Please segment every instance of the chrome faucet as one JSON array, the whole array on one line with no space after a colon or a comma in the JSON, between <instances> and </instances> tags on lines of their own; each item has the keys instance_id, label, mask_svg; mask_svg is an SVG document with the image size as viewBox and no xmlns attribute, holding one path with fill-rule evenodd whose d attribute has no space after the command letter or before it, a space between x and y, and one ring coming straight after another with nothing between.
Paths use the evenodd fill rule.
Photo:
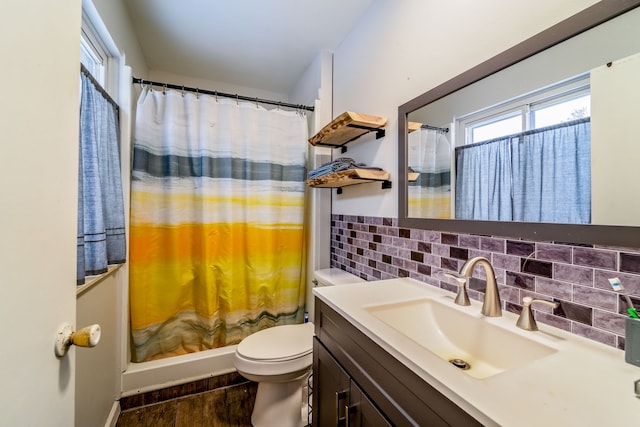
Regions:
<instances>
[{"instance_id":1,"label":"chrome faucet","mask_svg":"<svg viewBox=\"0 0 640 427\"><path fill-rule=\"evenodd\" d=\"M484 257L475 257L466 261L460 271L460 275L468 278L472 277L474 268L477 264L481 264L484 268L486 273L486 287L484 299L481 311L483 315L491 317L498 317L502 315L501 303L494 270L489 260Z\"/></svg>"}]
</instances>

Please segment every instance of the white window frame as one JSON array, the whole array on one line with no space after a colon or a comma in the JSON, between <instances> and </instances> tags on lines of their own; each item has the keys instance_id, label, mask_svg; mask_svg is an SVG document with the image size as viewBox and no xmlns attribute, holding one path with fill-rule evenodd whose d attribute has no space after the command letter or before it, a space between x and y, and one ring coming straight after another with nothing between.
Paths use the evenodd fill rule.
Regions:
<instances>
[{"instance_id":1,"label":"white window frame","mask_svg":"<svg viewBox=\"0 0 640 427\"><path fill-rule=\"evenodd\" d=\"M94 54L95 57L100 58L103 65L103 71L97 76L93 76L101 85L116 103L121 104L119 97L120 71L124 63L124 57L118 49L107 28L90 0L83 0L82 16L81 43Z\"/></svg>"},{"instance_id":2,"label":"white window frame","mask_svg":"<svg viewBox=\"0 0 640 427\"><path fill-rule=\"evenodd\" d=\"M472 141L472 132L474 127L514 115L521 115L522 131L530 130L532 117L531 112L542 107L552 105L564 99L572 99L590 93L589 73L586 73L518 97L477 111L457 118L455 126L456 130L455 147L481 141Z\"/></svg>"}]
</instances>

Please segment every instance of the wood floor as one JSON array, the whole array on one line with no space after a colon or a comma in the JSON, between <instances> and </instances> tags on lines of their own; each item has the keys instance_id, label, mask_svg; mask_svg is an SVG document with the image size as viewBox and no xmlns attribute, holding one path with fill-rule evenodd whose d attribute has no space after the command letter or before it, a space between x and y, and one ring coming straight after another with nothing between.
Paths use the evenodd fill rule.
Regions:
<instances>
[{"instance_id":1,"label":"wood floor","mask_svg":"<svg viewBox=\"0 0 640 427\"><path fill-rule=\"evenodd\" d=\"M251 382L244 382L239 384L230 385L212 390L189 395L138 407L122 410L115 427L251 427L250 419L258 384Z\"/></svg>"}]
</instances>

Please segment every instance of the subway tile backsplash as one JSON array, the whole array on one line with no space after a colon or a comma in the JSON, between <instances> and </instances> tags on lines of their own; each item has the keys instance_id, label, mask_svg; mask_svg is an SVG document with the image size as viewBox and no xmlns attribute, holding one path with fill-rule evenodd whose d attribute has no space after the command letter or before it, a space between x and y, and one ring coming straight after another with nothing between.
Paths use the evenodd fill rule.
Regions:
<instances>
[{"instance_id":1,"label":"subway tile backsplash","mask_svg":"<svg viewBox=\"0 0 640 427\"><path fill-rule=\"evenodd\" d=\"M627 306L625 299L611 289L608 278L619 277L634 303L640 307L640 248L626 248L556 242L539 242L489 236L400 228L395 218L340 215L333 214L331 226L331 265L355 274L369 281L405 277L410 277L453 292L456 288L444 274L458 272L464 262L471 257L484 256L491 260L495 270L504 307L514 313L520 313L522 297L529 296L559 302L558 308L538 306L535 314L538 322L545 323L617 348L624 349L624 322ZM481 300L484 292L483 269L476 269L476 278L469 285L471 298Z\"/></svg>"}]
</instances>

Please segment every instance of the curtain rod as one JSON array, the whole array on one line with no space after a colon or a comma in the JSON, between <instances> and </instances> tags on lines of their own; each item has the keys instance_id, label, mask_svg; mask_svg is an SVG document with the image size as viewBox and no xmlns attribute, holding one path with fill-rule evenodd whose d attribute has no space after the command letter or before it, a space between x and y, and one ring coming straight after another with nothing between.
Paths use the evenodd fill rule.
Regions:
<instances>
[{"instance_id":1,"label":"curtain rod","mask_svg":"<svg viewBox=\"0 0 640 427\"><path fill-rule=\"evenodd\" d=\"M449 128L445 128L432 126L430 125L424 124L420 126L422 129L426 129L439 131L444 133L448 133L449 132Z\"/></svg>"},{"instance_id":2,"label":"curtain rod","mask_svg":"<svg viewBox=\"0 0 640 427\"><path fill-rule=\"evenodd\" d=\"M238 100L248 101L279 106L301 110L314 111L314 106L307 106L299 104L293 104L271 100L261 99L256 97L252 98L236 94L230 94L222 92L206 90L202 89L178 85L152 81L133 77L133 84L149 85L154 86L192 92L199 94L204 94L230 98Z\"/></svg>"},{"instance_id":3,"label":"curtain rod","mask_svg":"<svg viewBox=\"0 0 640 427\"><path fill-rule=\"evenodd\" d=\"M457 152L461 150L503 141L508 141L514 138L536 134L550 131L566 127L575 126L586 123L590 123L590 117L586 117L566 122L563 122L556 124L534 129L503 136L471 144L456 147L455 150Z\"/></svg>"},{"instance_id":4,"label":"curtain rod","mask_svg":"<svg viewBox=\"0 0 640 427\"><path fill-rule=\"evenodd\" d=\"M115 100L111 97L101 85L93 76L89 70L82 64L80 64L80 68L81 72L86 76L93 85L103 96L115 109L117 114L119 114L119 106Z\"/></svg>"}]
</instances>

